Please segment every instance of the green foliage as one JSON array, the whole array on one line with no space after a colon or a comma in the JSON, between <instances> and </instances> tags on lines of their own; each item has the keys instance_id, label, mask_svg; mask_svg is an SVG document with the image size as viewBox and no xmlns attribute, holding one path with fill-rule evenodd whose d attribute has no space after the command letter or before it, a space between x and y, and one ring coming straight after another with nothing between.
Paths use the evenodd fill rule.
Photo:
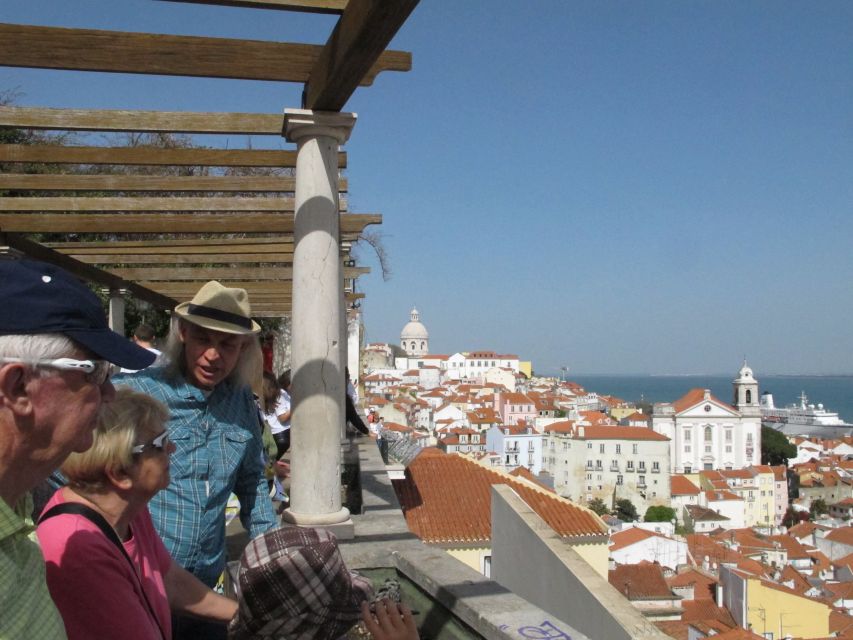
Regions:
<instances>
[{"instance_id":1,"label":"green foliage","mask_svg":"<svg viewBox=\"0 0 853 640\"><path fill-rule=\"evenodd\" d=\"M664 506L652 506L647 509L644 518L644 522L670 522L676 519L675 511L673 508Z\"/></svg>"},{"instance_id":2,"label":"green foliage","mask_svg":"<svg viewBox=\"0 0 853 640\"><path fill-rule=\"evenodd\" d=\"M616 500L616 508L614 514L621 520L625 522L632 522L637 520L638 516L636 508L630 500L626 498Z\"/></svg>"},{"instance_id":3,"label":"green foliage","mask_svg":"<svg viewBox=\"0 0 853 640\"><path fill-rule=\"evenodd\" d=\"M823 498L818 498L812 501L809 512L810 516L813 520L819 517L828 513L828 506Z\"/></svg>"},{"instance_id":4,"label":"green foliage","mask_svg":"<svg viewBox=\"0 0 853 640\"><path fill-rule=\"evenodd\" d=\"M599 498L594 498L587 503L587 507L598 515L600 516L608 514L609 510L606 504Z\"/></svg>"},{"instance_id":5,"label":"green foliage","mask_svg":"<svg viewBox=\"0 0 853 640\"><path fill-rule=\"evenodd\" d=\"M780 432L768 427L762 426L761 435L761 463L767 465L787 465L788 459L797 456L797 451L796 446L787 441L786 436Z\"/></svg>"}]
</instances>

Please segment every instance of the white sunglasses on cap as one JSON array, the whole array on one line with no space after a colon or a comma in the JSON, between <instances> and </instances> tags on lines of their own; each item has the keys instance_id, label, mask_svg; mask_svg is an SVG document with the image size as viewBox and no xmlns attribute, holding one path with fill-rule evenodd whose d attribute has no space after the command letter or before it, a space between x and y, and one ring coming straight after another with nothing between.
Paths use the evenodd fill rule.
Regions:
<instances>
[{"instance_id":1,"label":"white sunglasses on cap","mask_svg":"<svg viewBox=\"0 0 853 640\"><path fill-rule=\"evenodd\" d=\"M131 450L132 454L142 454L147 448L153 448L162 451L166 449L170 443L167 431L164 431L150 442L133 446Z\"/></svg>"},{"instance_id":2,"label":"white sunglasses on cap","mask_svg":"<svg viewBox=\"0 0 853 640\"><path fill-rule=\"evenodd\" d=\"M69 358L47 359L28 359L8 357L1 357L0 362L7 363L19 363L68 371L78 371L83 373L87 382L100 386L105 383L112 373L112 363L105 360L80 360Z\"/></svg>"}]
</instances>

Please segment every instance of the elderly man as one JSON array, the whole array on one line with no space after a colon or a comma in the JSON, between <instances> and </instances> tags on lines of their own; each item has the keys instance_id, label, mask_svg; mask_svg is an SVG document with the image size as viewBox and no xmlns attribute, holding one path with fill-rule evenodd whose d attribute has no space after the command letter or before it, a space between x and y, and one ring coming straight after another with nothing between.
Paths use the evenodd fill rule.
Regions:
<instances>
[{"instance_id":1,"label":"elderly man","mask_svg":"<svg viewBox=\"0 0 853 640\"><path fill-rule=\"evenodd\" d=\"M165 365L116 378L116 384L127 384L160 400L170 408L169 437L177 449L171 458L171 481L169 487L154 497L149 505L155 525L174 559L209 586L215 587L225 567L225 508L232 491L239 498L241 522L252 538L277 525L263 470L261 430L258 410L248 383L261 374L262 361L257 335L260 328L251 318L246 290L226 287L213 280L200 289L191 302L178 305L175 309L170 335L164 350ZM174 636L177 640L223 637L221 627L184 618L174 620Z\"/></svg>"},{"instance_id":2,"label":"elderly man","mask_svg":"<svg viewBox=\"0 0 853 640\"><path fill-rule=\"evenodd\" d=\"M93 442L94 419L102 403L115 396L110 377L111 363L137 369L150 365L155 356L108 329L102 305L92 291L58 267L28 260L0 261L0 638L31 639L65 638L64 628L44 583L44 563L38 547L27 538L32 529L25 520L30 511L28 493L60 465L71 452L84 452Z\"/></svg>"}]
</instances>

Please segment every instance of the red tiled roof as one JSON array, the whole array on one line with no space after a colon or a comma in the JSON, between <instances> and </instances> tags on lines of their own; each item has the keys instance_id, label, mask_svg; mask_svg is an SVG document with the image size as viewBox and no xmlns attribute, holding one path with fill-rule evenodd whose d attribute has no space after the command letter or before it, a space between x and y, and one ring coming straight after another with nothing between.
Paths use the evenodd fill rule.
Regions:
<instances>
[{"instance_id":1,"label":"red tiled roof","mask_svg":"<svg viewBox=\"0 0 853 640\"><path fill-rule=\"evenodd\" d=\"M701 388L694 388L689 391L679 399L672 403L676 413L680 413L696 405L706 401L704 397L705 390ZM736 411L733 407L726 403L719 400L712 394L709 395L709 400L731 411Z\"/></svg>"},{"instance_id":2,"label":"red tiled roof","mask_svg":"<svg viewBox=\"0 0 853 640\"><path fill-rule=\"evenodd\" d=\"M677 599L672 593L663 576L660 565L646 562L638 564L619 565L614 569L609 571L608 576L609 583L630 600L636 600L670 598Z\"/></svg>"},{"instance_id":3,"label":"red tiled roof","mask_svg":"<svg viewBox=\"0 0 853 640\"><path fill-rule=\"evenodd\" d=\"M405 479L392 481L410 530L425 542L488 542L491 538L491 500L490 487L494 484L508 484L560 536L606 535L606 526L595 514L553 494L534 488L507 475L496 472L459 456L435 453L425 456L423 451L406 469Z\"/></svg>"},{"instance_id":4,"label":"red tiled roof","mask_svg":"<svg viewBox=\"0 0 853 640\"><path fill-rule=\"evenodd\" d=\"M669 438L648 428L640 427L604 426L575 426L576 437L587 440L613 439L624 440L665 441L669 441ZM584 430L583 436L580 435L580 429Z\"/></svg>"},{"instance_id":5,"label":"red tiled roof","mask_svg":"<svg viewBox=\"0 0 853 640\"><path fill-rule=\"evenodd\" d=\"M632 527L615 533L611 534L611 540L610 551L616 551L652 537L658 535L653 532L636 527Z\"/></svg>"},{"instance_id":6,"label":"red tiled roof","mask_svg":"<svg viewBox=\"0 0 853 640\"><path fill-rule=\"evenodd\" d=\"M690 625L679 620L657 620L652 623L665 634L675 640L689 640L690 630Z\"/></svg>"},{"instance_id":7,"label":"red tiled roof","mask_svg":"<svg viewBox=\"0 0 853 640\"><path fill-rule=\"evenodd\" d=\"M545 432L568 433L574 433L574 421L562 421L560 422L556 422L546 426L544 429Z\"/></svg>"},{"instance_id":8,"label":"red tiled roof","mask_svg":"<svg viewBox=\"0 0 853 640\"><path fill-rule=\"evenodd\" d=\"M528 481L534 483L543 489L550 492L555 493L554 489L540 482L530 470L524 467L520 466L509 472L510 475L523 478Z\"/></svg>"},{"instance_id":9,"label":"red tiled roof","mask_svg":"<svg viewBox=\"0 0 853 640\"><path fill-rule=\"evenodd\" d=\"M688 600L682 601L683 612L682 617L682 621L687 622L703 620L716 620L726 625L730 628L736 627L737 624L727 609L717 606L712 600L704 599L699 600Z\"/></svg>"},{"instance_id":10,"label":"red tiled roof","mask_svg":"<svg viewBox=\"0 0 853 640\"><path fill-rule=\"evenodd\" d=\"M671 588L688 586L692 585L694 588L693 600L715 600L717 580L712 576L707 574L696 567L689 566L682 570L676 575L667 578L667 582Z\"/></svg>"},{"instance_id":11,"label":"red tiled roof","mask_svg":"<svg viewBox=\"0 0 853 640\"><path fill-rule=\"evenodd\" d=\"M825 539L830 541L853 546L853 526L846 526L831 530L825 535Z\"/></svg>"},{"instance_id":12,"label":"red tiled roof","mask_svg":"<svg viewBox=\"0 0 853 640\"><path fill-rule=\"evenodd\" d=\"M675 474L671 476L671 496L680 495L700 495L700 489L684 476Z\"/></svg>"},{"instance_id":13,"label":"red tiled roof","mask_svg":"<svg viewBox=\"0 0 853 640\"><path fill-rule=\"evenodd\" d=\"M695 562L701 564L707 555L711 563L736 563L741 559L741 555L705 535L697 534L689 534L685 536L687 541L689 552Z\"/></svg>"}]
</instances>

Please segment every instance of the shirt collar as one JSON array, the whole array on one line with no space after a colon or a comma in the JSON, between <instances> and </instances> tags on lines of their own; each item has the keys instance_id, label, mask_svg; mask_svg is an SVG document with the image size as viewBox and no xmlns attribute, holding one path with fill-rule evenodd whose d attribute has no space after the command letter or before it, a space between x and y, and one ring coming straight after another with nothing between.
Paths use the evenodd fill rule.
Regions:
<instances>
[{"instance_id":1,"label":"shirt collar","mask_svg":"<svg viewBox=\"0 0 853 640\"><path fill-rule=\"evenodd\" d=\"M23 499L18 501L14 508L10 507L3 499L0 499L0 540L10 537L14 534L19 532L27 535L35 529L28 521L29 514L32 510L32 499L28 492Z\"/></svg>"}]
</instances>

